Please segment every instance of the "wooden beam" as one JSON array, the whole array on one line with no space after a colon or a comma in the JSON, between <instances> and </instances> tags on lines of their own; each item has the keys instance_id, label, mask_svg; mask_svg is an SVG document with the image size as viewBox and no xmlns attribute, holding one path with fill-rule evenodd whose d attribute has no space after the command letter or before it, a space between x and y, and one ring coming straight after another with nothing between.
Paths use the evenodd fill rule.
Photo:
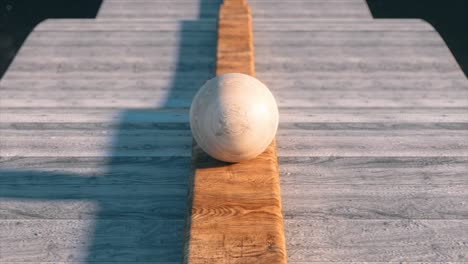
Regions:
<instances>
[{"instance_id":1,"label":"wooden beam","mask_svg":"<svg viewBox=\"0 0 468 264\"><path fill-rule=\"evenodd\" d=\"M189 194L189 198L191 209L187 216L186 232L183 263L196 264L282 264L286 263L286 255L277 158L275 139L266 150L255 159L235 164L230 164L218 161L208 156L193 141L191 188ZM218 26L217 75L232 72L238 72L255 76L253 41L250 7L242 0L225 0L220 10Z\"/></svg>"}]
</instances>

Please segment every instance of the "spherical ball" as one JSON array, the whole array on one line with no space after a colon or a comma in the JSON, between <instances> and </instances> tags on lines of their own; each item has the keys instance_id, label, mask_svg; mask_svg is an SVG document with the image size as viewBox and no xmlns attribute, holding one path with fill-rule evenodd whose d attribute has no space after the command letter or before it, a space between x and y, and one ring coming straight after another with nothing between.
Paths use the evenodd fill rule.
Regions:
<instances>
[{"instance_id":1,"label":"spherical ball","mask_svg":"<svg viewBox=\"0 0 468 264\"><path fill-rule=\"evenodd\" d=\"M200 147L211 156L219 160L230 162L238 162L254 158L263 152L274 139L278 126L278 107L272 94L264 84L255 78L248 75L237 73L230 73L220 75L206 82L197 93L192 103L190 111L190 125L193 136Z\"/></svg>"}]
</instances>

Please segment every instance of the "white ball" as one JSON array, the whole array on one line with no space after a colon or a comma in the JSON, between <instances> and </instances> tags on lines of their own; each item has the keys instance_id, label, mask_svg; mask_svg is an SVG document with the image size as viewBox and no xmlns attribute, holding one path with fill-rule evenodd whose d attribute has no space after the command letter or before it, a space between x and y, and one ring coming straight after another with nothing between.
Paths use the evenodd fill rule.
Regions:
<instances>
[{"instance_id":1,"label":"white ball","mask_svg":"<svg viewBox=\"0 0 468 264\"><path fill-rule=\"evenodd\" d=\"M190 111L190 125L193 136L200 147L211 156L219 160L230 162L237 162L254 158L263 152L274 139L278 126L278 107L272 94L264 84L255 78L248 75L237 73L228 73L216 77L206 82L197 93L192 103Z\"/></svg>"}]
</instances>

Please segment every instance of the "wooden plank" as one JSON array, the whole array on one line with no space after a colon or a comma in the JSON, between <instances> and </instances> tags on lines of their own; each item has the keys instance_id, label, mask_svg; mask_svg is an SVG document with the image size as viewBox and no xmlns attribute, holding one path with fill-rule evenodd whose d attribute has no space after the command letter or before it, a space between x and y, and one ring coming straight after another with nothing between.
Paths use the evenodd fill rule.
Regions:
<instances>
[{"instance_id":1,"label":"wooden plank","mask_svg":"<svg viewBox=\"0 0 468 264\"><path fill-rule=\"evenodd\" d=\"M263 19L254 17L254 32L262 31L283 33L286 32L307 32L311 31L328 32L356 32L354 31L369 32L375 31L384 32L414 32L429 31L434 32L435 30L430 24L420 19L377 19L379 20L358 19L297 19L285 20L280 18L276 19Z\"/></svg>"},{"instance_id":2,"label":"wooden plank","mask_svg":"<svg viewBox=\"0 0 468 264\"><path fill-rule=\"evenodd\" d=\"M190 191L189 198L192 209L187 216L186 243L184 249L184 263L196 264L219 263L254 263L277 264L286 263L286 254L278 170L275 141L259 156L253 160L232 164L228 164L214 160L202 151L194 140L192 153L193 169L192 187ZM255 75L252 32L250 9L244 0L225 0L220 10L218 30L217 74L236 72Z\"/></svg>"},{"instance_id":3,"label":"wooden plank","mask_svg":"<svg viewBox=\"0 0 468 264\"><path fill-rule=\"evenodd\" d=\"M421 187L420 191L425 185L430 189L432 185L468 185L468 157L363 157L279 157L280 167L281 185L316 185L338 185L346 183L350 183L354 185L360 185L367 184L370 191L374 187L370 185L382 185L378 188L388 185L417 185Z\"/></svg>"},{"instance_id":4,"label":"wooden plank","mask_svg":"<svg viewBox=\"0 0 468 264\"><path fill-rule=\"evenodd\" d=\"M118 32L125 33L134 32L138 33L151 32L192 32L201 31L216 32L217 28L215 19L206 18L194 20L192 24L191 21L184 21L161 19L153 18L151 19L137 19L133 20L123 19L110 19L94 20L72 19L48 19L37 25L32 34L40 35L49 32L81 32L85 35L95 32Z\"/></svg>"},{"instance_id":5,"label":"wooden plank","mask_svg":"<svg viewBox=\"0 0 468 264\"><path fill-rule=\"evenodd\" d=\"M418 263L445 262L465 263L468 250L468 220L385 219L322 219L305 220L285 219L286 233L288 240L287 248L291 251L289 263L303 264L336 262L340 263L358 262L367 263L371 262L388 263ZM66 263L77 263L81 264L115 262L135 263L139 261L160 264L180 261L179 254L183 229L183 220L172 221L134 220L102 220L97 223L106 231L99 234L100 244L88 259L95 259L88 262L86 258L86 249L91 243L88 236L93 233L94 220L77 220L4 220L0 222L0 230L4 231L0 243L3 255L2 263L23 264L47 262L47 264ZM119 241L129 242L122 245ZM142 232L134 233L135 229Z\"/></svg>"},{"instance_id":6,"label":"wooden plank","mask_svg":"<svg viewBox=\"0 0 468 264\"><path fill-rule=\"evenodd\" d=\"M181 19L197 19L202 11L203 17L209 17L216 18L218 6L222 0L217 0L203 1L209 3L203 3L203 9L198 6L202 5L197 1L166 1L144 0L134 0L132 1L104 1L99 11L98 18L103 19L149 19L153 18L174 20Z\"/></svg>"},{"instance_id":7,"label":"wooden plank","mask_svg":"<svg viewBox=\"0 0 468 264\"><path fill-rule=\"evenodd\" d=\"M50 220L46 219L28 220L0 220L0 233L3 239L0 239L1 257L2 264L6 262L18 262L37 263L42 261L55 263L60 262L69 263L75 261L83 264L109 262L121 262L130 263L149 262L159 264L164 264L170 262L180 262L180 251L183 241L183 219L177 220L84 220L77 219L69 220Z\"/></svg>"},{"instance_id":8,"label":"wooden plank","mask_svg":"<svg viewBox=\"0 0 468 264\"><path fill-rule=\"evenodd\" d=\"M188 180L190 161L183 164L187 169L174 177L180 181L172 184L164 182L165 175L170 164L160 167L158 171L153 171L152 177L158 178L161 176L163 182L150 184L138 183L124 179L134 177L131 172L114 173L114 179L100 175L93 181L101 183L93 185L91 181L85 177L61 174L61 179L56 184L52 183L40 184L40 180L35 181L34 177L42 176L42 180L58 178L59 173L36 173L32 171L17 170L13 171L1 171L5 181L24 183L19 185L5 184L0 185L0 190L2 194L0 219L73 219L146 220L183 220L186 210L187 178ZM140 173L138 168L134 167L138 177L141 179L145 172ZM69 184L59 184L65 182Z\"/></svg>"},{"instance_id":9,"label":"wooden plank","mask_svg":"<svg viewBox=\"0 0 468 264\"><path fill-rule=\"evenodd\" d=\"M283 195L283 210L285 219L300 219L305 220L325 218L330 219L453 219L466 220L468 215L468 191L467 185L401 185L396 181L393 185L339 184L332 185L316 184L306 184L282 185Z\"/></svg>"},{"instance_id":10,"label":"wooden plank","mask_svg":"<svg viewBox=\"0 0 468 264\"><path fill-rule=\"evenodd\" d=\"M327 0L301 1L294 1L283 2L267 1L252 1L251 6L255 11L257 16L264 18L273 18L281 16L283 18L350 18L360 18L369 19L372 17L364 0L352 1L331 1ZM198 1L188 2L190 1L160 1L148 0L118 1L112 0L110 1L104 1L102 6L98 15L99 18L127 18L132 19L151 18L156 17L170 19L180 19L195 18L198 14ZM216 12L211 9L218 6L220 1L206 1L203 8L209 10L203 12L203 16L215 16Z\"/></svg>"},{"instance_id":11,"label":"wooden plank","mask_svg":"<svg viewBox=\"0 0 468 264\"><path fill-rule=\"evenodd\" d=\"M407 71L432 71L441 73L459 70L459 66L450 56L448 49L432 47L416 47L412 48L394 47L369 48L363 47L337 48L323 47L303 48L291 49L285 48L277 52L276 58L270 58L259 65L267 71L276 70L284 72L290 71L294 72L334 70L340 72L348 72L353 69L357 71L377 72L385 70L390 72ZM190 59L178 64L173 57L160 51L142 60L142 54L114 54L122 57L109 64L108 54L98 55L99 48L92 52L66 55L54 54L48 63L43 62L48 53L41 57L30 57L22 56L11 66L10 71L15 72L61 73L67 74L78 70L92 68L105 72L111 69L120 72L126 71L131 72L174 70L176 66L187 71L196 69L195 64L209 64L214 61L206 52L199 54L189 52L187 56L194 55ZM231 54L222 54L222 59L239 63L243 57L251 55L245 53ZM307 57L299 62L292 64L288 59L292 57L296 57L300 54ZM333 61L333 56L340 56L345 66ZM157 63L151 62L150 59L155 59L157 55L161 55ZM272 52L266 48L263 52L267 54ZM92 56L93 52L97 56ZM389 53L394 54L392 57Z\"/></svg>"},{"instance_id":12,"label":"wooden plank","mask_svg":"<svg viewBox=\"0 0 468 264\"><path fill-rule=\"evenodd\" d=\"M270 58L272 63L276 60L280 61L287 57L293 56L299 53L306 55L305 62L311 62L315 59L323 60L329 57L333 54L346 57L358 57L364 60L374 60L380 56L384 59L394 59L406 64L408 60L415 60L419 62L429 61L437 59L445 63L453 61L445 55L450 54L448 49L444 46L435 46L413 45L413 47L384 45L376 47L349 45L342 43L342 47L330 49L330 46L297 47L293 46L284 47L280 50L275 50L277 56ZM113 47L97 46L91 47L77 46L72 49L59 49L52 47L25 46L21 51L19 59L25 63L38 63L45 58L50 58L51 63L65 62L75 60L79 57L94 59L98 62L103 60L109 56L125 56L126 59L117 57L120 61L137 62L141 62L143 56L148 53L149 58L160 57L161 63L171 63L175 58L173 56L177 49L169 46L163 46L159 47L155 46L132 47L123 45ZM195 46L183 54L194 57L193 59L215 60L212 56L212 51L205 46ZM269 53L275 48L271 47L262 47L260 53ZM208 37L211 35L206 35L203 37Z\"/></svg>"},{"instance_id":13,"label":"wooden plank","mask_svg":"<svg viewBox=\"0 0 468 264\"><path fill-rule=\"evenodd\" d=\"M285 219L286 235L288 239L288 249L292 252L288 260L292 263L319 263L325 260L329 263L338 262L352 263L362 261L387 263L391 261L403 263L405 262L422 263L439 261L445 263L449 262L466 263L467 259L466 252L468 252L468 220L426 220L390 219L380 220L372 219L340 220L320 218L319 219L303 220Z\"/></svg>"},{"instance_id":14,"label":"wooden plank","mask_svg":"<svg viewBox=\"0 0 468 264\"><path fill-rule=\"evenodd\" d=\"M346 31L332 30L328 31L324 30L320 31L284 31L280 34L284 37L272 35L273 32L265 30L259 27L254 31L255 37L255 47L260 51L271 49L280 46L286 49L314 47L327 47L331 46L346 47L412 47L416 46L421 47L431 47L438 48L442 47L446 48L445 44L436 31L382 31L377 29L365 31ZM312 38L314 40L313 45L309 45ZM348 22L357 26L357 22ZM379 21L374 21L370 24L379 23ZM262 47L260 50L258 47Z\"/></svg>"},{"instance_id":15,"label":"wooden plank","mask_svg":"<svg viewBox=\"0 0 468 264\"><path fill-rule=\"evenodd\" d=\"M267 86L275 93L280 91L286 87L293 87L304 94L318 91L335 90L333 91L346 90L358 92L363 91L375 91L375 87L379 87L379 91L393 91L397 92L403 90L409 91L422 90L431 93L434 91L448 91L452 92L466 91L468 88L468 82L464 79L445 79L438 76L429 76L425 79L407 78L404 82L398 79L387 78L377 79L347 80L341 79L324 79L308 80L299 74L294 78L281 78L295 73L278 73L280 78L271 78L271 74L265 73L261 73L257 78L261 77L266 78ZM99 79L91 81L80 78L35 78L13 79L4 79L0 84L1 91L13 90L17 91L50 89L59 90L79 90L97 91L120 90L125 91L137 89L141 91L154 90L168 90L172 87L178 91L192 91L194 86L198 86L201 83L199 78L179 80L176 84L171 83L171 75L166 75L154 76L152 79L140 80L132 78L120 80L116 80L104 75Z\"/></svg>"},{"instance_id":16,"label":"wooden plank","mask_svg":"<svg viewBox=\"0 0 468 264\"><path fill-rule=\"evenodd\" d=\"M276 139L280 142L278 150L281 156L374 156L410 157L453 156L468 156L468 140L466 136L466 126L457 129L457 124L452 124L456 129L450 130L451 124L445 125L450 129L432 129L402 129L398 130L386 129L359 129L359 125L349 125L337 130L315 130L313 126L307 128L279 129ZM90 125L90 129L26 129L22 130L14 129L2 129L2 135L3 139L0 143L3 156L42 156L53 157L59 155L82 157L107 156L111 154L117 157L128 156L142 156L158 157L170 155L175 156L190 156L189 151L191 147L191 135L187 128L180 130L124 128L119 130L120 142L114 142L108 138L115 133L113 128L97 129ZM231 165L240 171L239 165ZM219 173L224 172L221 168ZM28 152L23 151L28 148Z\"/></svg>"},{"instance_id":17,"label":"wooden plank","mask_svg":"<svg viewBox=\"0 0 468 264\"><path fill-rule=\"evenodd\" d=\"M279 157L281 184L296 185L338 185L349 182L355 185L374 185L378 184L387 185L468 185L468 157L334 157ZM116 158L112 160L113 170L108 170L105 166L111 162L110 157L0 157L0 162L2 169L11 171L4 177L0 177L0 184L31 185L45 185L49 184L66 185L73 185L80 181L87 185L117 184L144 184L166 185L187 184L186 179L190 157L128 157ZM63 174L72 174L77 176L73 182ZM31 171L35 171L34 175L39 175L32 180ZM130 177L119 177L119 175L133 175ZM158 177L151 177L156 170Z\"/></svg>"},{"instance_id":18,"label":"wooden plank","mask_svg":"<svg viewBox=\"0 0 468 264\"><path fill-rule=\"evenodd\" d=\"M308 91L304 93L291 93L286 89L279 89L274 92L278 98L277 103L280 108L287 107L306 107L310 106L321 107L378 107L382 105L389 107L434 107L438 108L465 107L468 102L468 90L449 91L437 90L433 91L415 90L383 91L379 90L361 91L339 91L333 90L317 91ZM174 98L169 105L173 107L189 107L196 91L182 91L172 92L168 89L162 90L153 90L141 91L135 95L134 91L90 90L66 90L49 88L49 93L45 94L39 90L25 91L2 90L2 106L11 108L36 107L46 107L51 105L64 108L70 106L87 108L138 107L148 107L165 103L165 99L169 94ZM335 95L339 92L340 96Z\"/></svg>"},{"instance_id":19,"label":"wooden plank","mask_svg":"<svg viewBox=\"0 0 468 264\"><path fill-rule=\"evenodd\" d=\"M270 32L306 32L310 31L333 32L349 32L358 31L373 32L377 31L384 32L417 32L426 31L435 32L435 30L430 24L419 19L380 19L376 20L358 19L311 19L286 20L281 19L255 19L253 26L255 32L261 31ZM192 31L216 31L216 27L215 20L208 18L197 20L197 23L188 23L185 25L177 21L169 20L160 20L156 19L140 19L136 20L114 19L107 19L99 20L99 24L94 20L72 19L48 19L38 25L34 30L38 35L48 31L55 31L59 32L76 31L80 32L113 31L125 32L138 31L156 31L161 32L168 31L181 30L185 32Z\"/></svg>"},{"instance_id":20,"label":"wooden plank","mask_svg":"<svg viewBox=\"0 0 468 264\"><path fill-rule=\"evenodd\" d=\"M278 19L278 18L286 20L305 19L340 19L353 18L365 20L373 18L365 1L365 0L344 1L316 0L304 0L300 1L295 0L291 1L252 1L250 4L255 15L255 18L268 19Z\"/></svg>"},{"instance_id":21,"label":"wooden plank","mask_svg":"<svg viewBox=\"0 0 468 264\"><path fill-rule=\"evenodd\" d=\"M127 187L134 185L172 186L172 188L185 188L183 186L188 184L187 179L190 172L190 157L123 157L119 158L107 157L0 157L0 162L2 169L2 177L0 177L0 185L5 185L10 184L31 186L36 185L55 185L59 186L68 185L77 185L82 184L86 186L107 185L126 185ZM183 191L178 190L174 193L185 195ZM107 168L109 164L112 164L112 169Z\"/></svg>"},{"instance_id":22,"label":"wooden plank","mask_svg":"<svg viewBox=\"0 0 468 264\"><path fill-rule=\"evenodd\" d=\"M134 31L122 29L122 31L113 31L107 30L99 31L90 29L89 31L81 31L77 30L65 31L34 31L30 35L27 43L27 47L47 47L54 46L91 47L95 48L102 47L124 47L136 49L142 47L167 47L175 49L180 45L192 47L203 46L212 47L217 44L210 41L215 35L215 31L200 31L186 32L188 38L193 41L180 44L180 33L173 33L178 29L173 29L167 32L149 31ZM147 38L151 32L157 32L159 38ZM93 38L95 41L93 44Z\"/></svg>"},{"instance_id":23,"label":"wooden plank","mask_svg":"<svg viewBox=\"0 0 468 264\"><path fill-rule=\"evenodd\" d=\"M57 184L51 183L27 185L36 181L27 178L28 173L19 171L11 174L7 172L5 177L18 178L19 184L1 184L2 195L0 219L106 219L110 220L123 219L131 220L140 219L168 220L183 219L186 208L185 202L187 186L188 171L177 176L181 184L157 183L149 184L125 183L123 177L131 177L131 172L115 179L102 177L99 184L85 184L86 179L69 179L65 185L59 183L67 181L66 174ZM357 179L356 184L351 183L324 184L304 183L305 174L300 177L301 181L293 181L292 176L281 176L289 179L290 183L281 185L283 191L284 219L308 220L324 218L329 219L467 219L468 213L468 189L466 184L455 185L401 184L396 180L399 175L395 171L393 184L362 184L359 180L360 174L349 171L349 179ZM259 183L245 183L251 179L231 180L231 185L240 184L245 188L241 191L232 190L231 199L228 204L217 192L223 191L214 185L208 191L211 201L204 201L205 209L195 208L199 210L209 210L209 212L196 211L198 228L204 227L203 236L218 237L210 231L214 223L209 219L218 218L216 224L231 230L233 223L238 229L250 225L258 225L263 224L272 229L268 220L274 213L269 211L272 206L263 206L261 215L257 210L258 200L264 200L267 204L269 199L273 199L270 194L259 192L254 195L250 195ZM264 246L253 240L262 230L248 234L258 251ZM164 173L164 169L154 172L154 178ZM458 158L458 165L467 160ZM449 175L452 171L446 170L442 175ZM215 172L210 177L215 178L220 174ZM223 257L222 252L217 250L219 258ZM462 172L462 168L458 167L459 176ZM423 168L415 172L424 173ZM231 233L226 237L237 237ZM420 160L430 161L430 157ZM53 178L43 174L43 178ZM330 177L331 171L325 172ZM257 230L264 226L256 226ZM208 243L207 248L213 248Z\"/></svg>"},{"instance_id":24,"label":"wooden plank","mask_svg":"<svg viewBox=\"0 0 468 264\"><path fill-rule=\"evenodd\" d=\"M468 114L465 107L457 108L451 107L447 108L427 107L396 108L392 107L351 107L288 107L280 110L280 128L285 124L297 125L324 123L346 123L351 127L353 123L377 126L397 124L432 124L433 128L442 128L453 123L468 123ZM52 123L49 127L59 128L60 124L72 128L75 123L82 126L88 124L95 127L116 127L121 121L121 112L116 112L114 108L99 108L95 109L87 108L52 108L42 107L38 108L30 107L12 108L2 109L2 117L0 121L3 129L12 126L27 128L33 128L38 126L47 127L47 123ZM175 123L180 123L188 125L189 108L174 108L158 109L148 108L135 111L128 123L155 125L160 124L164 126Z\"/></svg>"}]
</instances>

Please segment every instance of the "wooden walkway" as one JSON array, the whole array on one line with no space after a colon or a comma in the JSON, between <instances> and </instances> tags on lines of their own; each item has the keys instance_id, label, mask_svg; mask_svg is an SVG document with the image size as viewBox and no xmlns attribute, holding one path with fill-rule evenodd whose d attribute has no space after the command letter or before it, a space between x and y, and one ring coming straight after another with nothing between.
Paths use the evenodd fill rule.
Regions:
<instances>
[{"instance_id":1,"label":"wooden walkway","mask_svg":"<svg viewBox=\"0 0 468 264\"><path fill-rule=\"evenodd\" d=\"M214 75L216 47L216 20L219 1L145 0L106 0L95 20L50 20L39 25L29 37L0 83L0 263L181 263L183 231L192 140L188 124L188 110L193 96L202 83ZM439 35L425 22L417 20L377 20L372 18L364 0L249 0L253 15L256 73L272 90L280 107L280 125L277 141L288 263L343 262L468 262L468 82Z\"/></svg>"}]
</instances>

